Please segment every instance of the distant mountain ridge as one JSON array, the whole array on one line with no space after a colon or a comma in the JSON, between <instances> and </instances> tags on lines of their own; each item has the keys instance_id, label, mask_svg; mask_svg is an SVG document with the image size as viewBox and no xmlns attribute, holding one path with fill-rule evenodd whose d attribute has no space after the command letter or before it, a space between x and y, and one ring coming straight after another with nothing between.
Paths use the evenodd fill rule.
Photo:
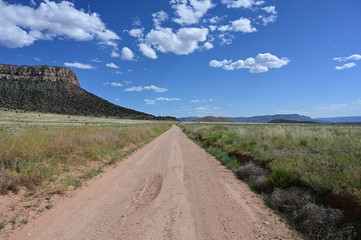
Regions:
<instances>
[{"instance_id":1,"label":"distant mountain ridge","mask_svg":"<svg viewBox=\"0 0 361 240\"><path fill-rule=\"evenodd\" d=\"M198 118L193 120L193 121L206 122L234 122L234 121L228 118L221 117L207 116L206 117Z\"/></svg>"},{"instance_id":2,"label":"distant mountain ridge","mask_svg":"<svg viewBox=\"0 0 361 240\"><path fill-rule=\"evenodd\" d=\"M73 71L64 67L44 66L23 66L0 64L0 108L6 108L10 109L32 111L72 115L97 116L106 116L130 119L165 120L175 120L175 118L169 117L158 117L134 110L118 106L107 101L81 88L76 75Z\"/></svg>"},{"instance_id":3,"label":"distant mountain ridge","mask_svg":"<svg viewBox=\"0 0 361 240\"><path fill-rule=\"evenodd\" d=\"M277 120L285 120L284 122L290 121L305 122L331 123L361 123L361 116L344 117L324 118L312 118L307 116L296 114L276 114L274 115L253 116L251 117L226 117L226 119L229 119L235 121L233 122L250 123L266 123ZM197 120L200 118L194 117L185 117L183 118L179 118L180 121L200 121L201 123L201 120Z\"/></svg>"}]
</instances>

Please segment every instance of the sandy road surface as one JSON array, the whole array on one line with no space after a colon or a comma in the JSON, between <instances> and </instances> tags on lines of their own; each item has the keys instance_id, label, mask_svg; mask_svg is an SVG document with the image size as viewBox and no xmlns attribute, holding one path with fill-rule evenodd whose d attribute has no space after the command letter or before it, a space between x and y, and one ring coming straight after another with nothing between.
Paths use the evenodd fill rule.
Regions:
<instances>
[{"instance_id":1,"label":"sandy road surface","mask_svg":"<svg viewBox=\"0 0 361 240\"><path fill-rule=\"evenodd\" d=\"M177 126L173 126L171 129L104 174L93 182L87 187L75 192L73 197L61 201L53 208L37 219L32 221L21 230L12 235L10 239L40 239L44 240L55 239L137 239L182 239L186 240L197 239L209 240L214 239L296 239L292 233L271 211L267 209L259 198L249 190L248 186L235 178L233 174L212 157L186 137Z\"/></svg>"}]
</instances>

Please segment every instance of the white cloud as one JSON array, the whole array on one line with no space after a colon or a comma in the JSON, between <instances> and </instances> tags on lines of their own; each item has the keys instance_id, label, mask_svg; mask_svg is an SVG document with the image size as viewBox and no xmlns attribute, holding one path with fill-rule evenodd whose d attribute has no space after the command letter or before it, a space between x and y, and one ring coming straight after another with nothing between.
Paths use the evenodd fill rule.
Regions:
<instances>
[{"instance_id":1,"label":"white cloud","mask_svg":"<svg viewBox=\"0 0 361 240\"><path fill-rule=\"evenodd\" d=\"M353 54L353 55L346 57L336 57L332 59L339 62L350 60L356 61L357 60L361 60L361 55L357 54Z\"/></svg>"},{"instance_id":2,"label":"white cloud","mask_svg":"<svg viewBox=\"0 0 361 240\"><path fill-rule=\"evenodd\" d=\"M60 38L64 37L79 41L84 41L97 40L102 44L112 46L116 46L115 40L121 39L116 33L106 28L100 17L97 13L87 13L82 10L77 10L72 2L64 1L57 3L49 0L45 0L36 8L31 7L18 4L9 4L0 0L0 45L12 48L22 47L31 45L38 40L51 40L55 38Z\"/></svg>"},{"instance_id":3,"label":"white cloud","mask_svg":"<svg viewBox=\"0 0 361 240\"><path fill-rule=\"evenodd\" d=\"M165 101L169 102L174 101L179 101L182 99L178 98L171 98L157 97L159 98L151 99L145 99L143 100L147 103L145 104L153 105L158 104L157 102L161 101Z\"/></svg>"},{"instance_id":4,"label":"white cloud","mask_svg":"<svg viewBox=\"0 0 361 240\"><path fill-rule=\"evenodd\" d=\"M267 17L262 15L258 16L258 18L262 20L264 26L269 25L267 24L275 22L278 16L276 15L278 14L276 10L275 6L265 6L267 7L263 7L262 10L270 14L272 14Z\"/></svg>"},{"instance_id":5,"label":"white cloud","mask_svg":"<svg viewBox=\"0 0 361 240\"><path fill-rule=\"evenodd\" d=\"M156 103L156 101L154 100L149 99L145 99L143 100L147 103L145 104L151 105L155 105Z\"/></svg>"},{"instance_id":6,"label":"white cloud","mask_svg":"<svg viewBox=\"0 0 361 240\"><path fill-rule=\"evenodd\" d=\"M179 101L182 99L178 98L169 98L159 97L154 100L159 101Z\"/></svg>"},{"instance_id":7,"label":"white cloud","mask_svg":"<svg viewBox=\"0 0 361 240\"><path fill-rule=\"evenodd\" d=\"M356 63L355 63L351 62L353 63L348 63L341 66L336 66L336 68L334 69L338 70L342 70L354 67L356 66Z\"/></svg>"},{"instance_id":8,"label":"white cloud","mask_svg":"<svg viewBox=\"0 0 361 240\"><path fill-rule=\"evenodd\" d=\"M136 29L132 29L128 31L129 35L133 37L139 38L143 37L143 34L144 28L134 28Z\"/></svg>"},{"instance_id":9,"label":"white cloud","mask_svg":"<svg viewBox=\"0 0 361 240\"><path fill-rule=\"evenodd\" d=\"M123 91L129 92L133 91L140 92L144 90L144 88L140 86L138 87L134 86L123 90Z\"/></svg>"},{"instance_id":10,"label":"white cloud","mask_svg":"<svg viewBox=\"0 0 361 240\"><path fill-rule=\"evenodd\" d=\"M111 82L106 82L102 84L105 85L109 85L115 87L121 87L124 85L120 84L122 83L114 82L109 83Z\"/></svg>"},{"instance_id":11,"label":"white cloud","mask_svg":"<svg viewBox=\"0 0 361 240\"><path fill-rule=\"evenodd\" d=\"M233 35L226 32L224 33L218 35L218 36L221 41L221 43L219 44L223 45L227 45L232 44L233 41L235 37Z\"/></svg>"},{"instance_id":12,"label":"white cloud","mask_svg":"<svg viewBox=\"0 0 361 240\"><path fill-rule=\"evenodd\" d=\"M257 31L258 30L254 27L252 27L251 21L249 19L241 17L240 19L236 20L231 22L231 30L239 32L249 33Z\"/></svg>"},{"instance_id":13,"label":"white cloud","mask_svg":"<svg viewBox=\"0 0 361 240\"><path fill-rule=\"evenodd\" d=\"M272 23L276 21L277 17L277 15L271 15L267 17L261 16L258 17L262 20L264 26L269 25L267 24Z\"/></svg>"},{"instance_id":14,"label":"white cloud","mask_svg":"<svg viewBox=\"0 0 361 240\"><path fill-rule=\"evenodd\" d=\"M41 59L36 57L34 57L34 60L38 62L42 60Z\"/></svg>"},{"instance_id":15,"label":"white cloud","mask_svg":"<svg viewBox=\"0 0 361 240\"><path fill-rule=\"evenodd\" d=\"M220 22L221 20L222 22L222 20L225 16L220 17L218 16L214 16L216 17L213 17L207 21L212 24L216 24Z\"/></svg>"},{"instance_id":16,"label":"white cloud","mask_svg":"<svg viewBox=\"0 0 361 240\"><path fill-rule=\"evenodd\" d=\"M209 49L211 49L215 46L213 44L209 42L205 42L204 44L204 48L208 50Z\"/></svg>"},{"instance_id":17,"label":"white cloud","mask_svg":"<svg viewBox=\"0 0 361 240\"><path fill-rule=\"evenodd\" d=\"M223 115L223 113L219 107L204 106L202 107L198 107L194 109L197 114L212 114Z\"/></svg>"},{"instance_id":18,"label":"white cloud","mask_svg":"<svg viewBox=\"0 0 361 240\"><path fill-rule=\"evenodd\" d=\"M120 57L120 54L115 50L113 50L111 54L111 57L116 58Z\"/></svg>"},{"instance_id":19,"label":"white cloud","mask_svg":"<svg viewBox=\"0 0 361 240\"><path fill-rule=\"evenodd\" d=\"M267 53L261 54L261 53L256 56L256 58L249 58L245 60L239 60L234 62L231 60L222 60L224 61L213 60L209 62L209 65L216 68L221 67L225 70L249 69L251 73L256 73L267 72L269 69L274 68L280 68L288 64L291 61L287 58L283 58L281 59L269 53Z\"/></svg>"},{"instance_id":20,"label":"white cloud","mask_svg":"<svg viewBox=\"0 0 361 240\"><path fill-rule=\"evenodd\" d=\"M249 9L253 7L254 5L256 6L261 5L265 3L264 1L248 0L222 0L222 3L225 4L226 4L227 8L242 8Z\"/></svg>"},{"instance_id":21,"label":"white cloud","mask_svg":"<svg viewBox=\"0 0 361 240\"><path fill-rule=\"evenodd\" d=\"M159 29L154 29L149 32L146 37L146 42L153 45L156 49L163 53L170 52L174 53L178 55L186 55L193 52L199 48L198 42L205 42L207 38L208 32L208 28L180 28L175 34L171 28L157 28Z\"/></svg>"},{"instance_id":22,"label":"white cloud","mask_svg":"<svg viewBox=\"0 0 361 240\"><path fill-rule=\"evenodd\" d=\"M155 51L148 45L143 43L139 44L139 51L143 53L142 54L149 58L153 59L157 59L157 55Z\"/></svg>"},{"instance_id":23,"label":"white cloud","mask_svg":"<svg viewBox=\"0 0 361 240\"><path fill-rule=\"evenodd\" d=\"M130 60L128 61L134 60L134 53L127 47L123 47L122 49L121 58L124 60Z\"/></svg>"},{"instance_id":24,"label":"white cloud","mask_svg":"<svg viewBox=\"0 0 361 240\"><path fill-rule=\"evenodd\" d=\"M106 66L110 68L118 69L120 67L115 64L111 62L112 63L107 63Z\"/></svg>"},{"instance_id":25,"label":"white cloud","mask_svg":"<svg viewBox=\"0 0 361 240\"><path fill-rule=\"evenodd\" d=\"M98 63L103 62L97 58L93 58L95 59L92 59L89 61L94 62Z\"/></svg>"},{"instance_id":26,"label":"white cloud","mask_svg":"<svg viewBox=\"0 0 361 240\"><path fill-rule=\"evenodd\" d=\"M189 102L193 103L208 102L214 102L219 100L217 99L210 98L208 99L201 99L203 100L195 99L194 99Z\"/></svg>"},{"instance_id":27,"label":"white cloud","mask_svg":"<svg viewBox=\"0 0 361 240\"><path fill-rule=\"evenodd\" d=\"M233 61L231 60L227 60L225 59L221 61L215 60L210 61L209 64L210 66L215 68L220 67L222 67L231 63Z\"/></svg>"},{"instance_id":28,"label":"white cloud","mask_svg":"<svg viewBox=\"0 0 361 240\"><path fill-rule=\"evenodd\" d=\"M214 25L210 25L208 26L211 31L215 31L217 28L218 27Z\"/></svg>"},{"instance_id":29,"label":"white cloud","mask_svg":"<svg viewBox=\"0 0 361 240\"><path fill-rule=\"evenodd\" d=\"M77 62L69 63L70 62L65 62L64 65L68 67L72 67L82 69L92 69L94 68L90 65Z\"/></svg>"},{"instance_id":30,"label":"white cloud","mask_svg":"<svg viewBox=\"0 0 361 240\"><path fill-rule=\"evenodd\" d=\"M114 102L115 101L117 102L121 100L120 98L119 98L115 98Z\"/></svg>"},{"instance_id":31,"label":"white cloud","mask_svg":"<svg viewBox=\"0 0 361 240\"><path fill-rule=\"evenodd\" d=\"M263 7L262 10L266 11L268 13L275 15L277 14L277 12L275 8L275 6L265 6L267 7Z\"/></svg>"},{"instance_id":32,"label":"white cloud","mask_svg":"<svg viewBox=\"0 0 361 240\"><path fill-rule=\"evenodd\" d=\"M119 75L122 75L124 73L120 71L116 71L115 73Z\"/></svg>"},{"instance_id":33,"label":"white cloud","mask_svg":"<svg viewBox=\"0 0 361 240\"><path fill-rule=\"evenodd\" d=\"M152 14L153 20L153 22L156 27L162 25L160 24L168 19L168 15L167 13L163 11L158 11L160 12L154 13Z\"/></svg>"},{"instance_id":34,"label":"white cloud","mask_svg":"<svg viewBox=\"0 0 361 240\"><path fill-rule=\"evenodd\" d=\"M202 17L206 14L208 10L215 6L214 5L211 0L170 0L171 5L172 7L175 11L176 18L173 18L173 21L179 24L184 25L189 25L198 23Z\"/></svg>"},{"instance_id":35,"label":"white cloud","mask_svg":"<svg viewBox=\"0 0 361 240\"><path fill-rule=\"evenodd\" d=\"M162 88L152 85L148 86L144 86L146 87L138 86L139 87L135 86L122 90L128 92L134 91L139 92L146 90L150 90L156 92L165 92L169 90L166 88Z\"/></svg>"},{"instance_id":36,"label":"white cloud","mask_svg":"<svg viewBox=\"0 0 361 240\"><path fill-rule=\"evenodd\" d=\"M252 25L251 20L247 19L248 18L241 17L240 19L233 21L231 21L229 25L223 25L219 27L218 26L218 30L222 32L231 31L247 33L249 33L257 31L258 30L254 27L252 27Z\"/></svg>"}]
</instances>

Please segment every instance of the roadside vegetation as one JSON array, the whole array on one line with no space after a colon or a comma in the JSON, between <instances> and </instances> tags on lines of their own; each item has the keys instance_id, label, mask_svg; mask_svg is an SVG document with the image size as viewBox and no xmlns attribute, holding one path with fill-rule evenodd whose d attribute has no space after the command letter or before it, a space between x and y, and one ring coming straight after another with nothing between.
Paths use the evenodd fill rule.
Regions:
<instances>
[{"instance_id":1,"label":"roadside vegetation","mask_svg":"<svg viewBox=\"0 0 361 240\"><path fill-rule=\"evenodd\" d=\"M346 216L344 212L349 216L361 219L361 125L353 125L271 124L243 124L234 126L218 125L182 125L183 131L192 139L197 142L236 174L239 178L248 182L253 189L264 194L269 205L281 213L288 221L292 225L313 239L358 239L360 232L359 226L354 219ZM327 207L324 205L332 206L336 208Z\"/></svg>"},{"instance_id":2,"label":"roadside vegetation","mask_svg":"<svg viewBox=\"0 0 361 240\"><path fill-rule=\"evenodd\" d=\"M52 123L43 125L39 123L32 125L21 123L0 124L0 230L27 224L28 218L53 207L53 196L63 195L68 191L84 186L88 180L102 173L107 167L115 164L140 147L169 129L171 125L167 122L162 125L158 122L137 124L133 122L132 124L104 124L84 125L62 124L56 125Z\"/></svg>"},{"instance_id":3,"label":"roadside vegetation","mask_svg":"<svg viewBox=\"0 0 361 240\"><path fill-rule=\"evenodd\" d=\"M22 186L30 189L39 188L51 188L51 191L64 191L70 186L79 186L82 179L88 179L93 177L102 172L102 167L116 163L137 148L165 131L169 126L96 127L51 127L45 126L43 127L16 128L10 127L0 128L0 193L5 194L9 191L17 192Z\"/></svg>"}]
</instances>

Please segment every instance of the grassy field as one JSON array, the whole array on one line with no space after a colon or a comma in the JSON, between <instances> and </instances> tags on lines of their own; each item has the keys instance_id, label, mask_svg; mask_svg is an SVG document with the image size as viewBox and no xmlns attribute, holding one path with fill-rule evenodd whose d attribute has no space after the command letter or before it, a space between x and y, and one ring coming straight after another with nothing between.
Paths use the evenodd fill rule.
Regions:
<instances>
[{"instance_id":1,"label":"grassy field","mask_svg":"<svg viewBox=\"0 0 361 240\"><path fill-rule=\"evenodd\" d=\"M249 124L248 125L232 126L225 126L221 125L211 126L188 126L184 127L186 132L194 139L200 140L210 148L215 147L227 152L241 152L247 154L268 165L276 172L286 172L317 190L323 192L332 189L336 189L341 190L356 196L361 200L361 125L278 125L271 125ZM234 165L233 169L238 168Z\"/></svg>"},{"instance_id":2,"label":"grassy field","mask_svg":"<svg viewBox=\"0 0 361 240\"><path fill-rule=\"evenodd\" d=\"M241 179L249 183L252 188L263 193L268 204L279 212L293 226L311 239L361 239L361 225L345 215L344 211L360 220L361 194L361 125L330 125L308 124L240 124L204 125L182 124L182 129L189 137L198 143L230 169L234 170L236 175ZM322 204L329 195L331 199L327 204L334 205L343 210L332 208ZM335 196L340 197L341 201L335 202Z\"/></svg>"},{"instance_id":3,"label":"grassy field","mask_svg":"<svg viewBox=\"0 0 361 240\"><path fill-rule=\"evenodd\" d=\"M33 211L39 213L52 207L52 196L65 194L66 192L80 187L90 179L105 171L107 167L113 165L134 151L170 128L172 122L158 121L143 121L106 118L84 117L37 113L30 113L0 110L0 206L0 229L26 224Z\"/></svg>"}]
</instances>

